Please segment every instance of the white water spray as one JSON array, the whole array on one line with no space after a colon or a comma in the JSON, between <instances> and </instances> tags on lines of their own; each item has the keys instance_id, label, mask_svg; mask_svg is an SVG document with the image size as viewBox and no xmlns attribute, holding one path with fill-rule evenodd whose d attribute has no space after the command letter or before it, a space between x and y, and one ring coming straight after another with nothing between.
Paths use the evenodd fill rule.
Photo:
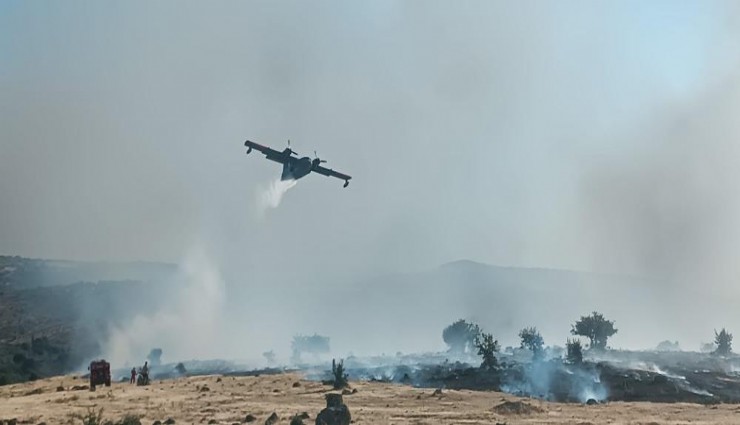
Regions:
<instances>
[{"instance_id":1,"label":"white water spray","mask_svg":"<svg viewBox=\"0 0 740 425\"><path fill-rule=\"evenodd\" d=\"M272 181L268 187L261 190L258 194L257 206L259 207L259 211L262 215L268 209L273 209L278 207L281 202L283 197L288 190L297 184L297 180L283 180L277 179Z\"/></svg>"}]
</instances>

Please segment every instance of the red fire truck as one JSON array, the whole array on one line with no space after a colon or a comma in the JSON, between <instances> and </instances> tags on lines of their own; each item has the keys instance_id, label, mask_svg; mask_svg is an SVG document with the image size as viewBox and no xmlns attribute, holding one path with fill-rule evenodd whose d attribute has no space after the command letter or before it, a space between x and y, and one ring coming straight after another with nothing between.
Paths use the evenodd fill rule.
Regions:
<instances>
[{"instance_id":1,"label":"red fire truck","mask_svg":"<svg viewBox=\"0 0 740 425\"><path fill-rule=\"evenodd\" d=\"M90 373L90 390L95 390L96 385L104 384L108 388L111 384L110 364L102 359L100 360L95 360L91 362L89 367Z\"/></svg>"}]
</instances>

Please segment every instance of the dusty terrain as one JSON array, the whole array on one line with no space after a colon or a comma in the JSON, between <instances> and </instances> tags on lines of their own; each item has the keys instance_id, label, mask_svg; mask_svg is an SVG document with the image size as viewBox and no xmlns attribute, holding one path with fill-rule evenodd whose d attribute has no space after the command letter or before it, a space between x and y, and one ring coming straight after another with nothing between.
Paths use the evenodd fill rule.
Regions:
<instances>
[{"instance_id":1,"label":"dusty terrain","mask_svg":"<svg viewBox=\"0 0 740 425\"><path fill-rule=\"evenodd\" d=\"M18 423L37 424L82 424L76 415L85 414L89 408L104 409L104 419L116 420L129 413L140 415L144 425L172 418L179 424L230 424L243 422L249 413L257 418L253 423L261 425L273 411L281 417L278 423L288 424L291 416L305 411L311 416L307 423L313 424L317 414L325 405L324 396L331 388L293 374L255 377L234 377L204 376L158 381L147 387L138 387L123 383L114 383L111 388L99 387L94 393L87 390L71 390L73 386L85 385L87 381L69 376L46 379L35 382L0 387L0 419L17 419ZM731 404L709 406L683 403L668 404L615 402L593 406L553 403L521 398L501 393L447 390L436 396L433 390L386 383L352 382L352 387L357 393L343 396L356 424L588 424L740 424L740 406ZM521 401L532 407L533 413L520 414L496 407L507 401L514 402Z\"/></svg>"}]
</instances>

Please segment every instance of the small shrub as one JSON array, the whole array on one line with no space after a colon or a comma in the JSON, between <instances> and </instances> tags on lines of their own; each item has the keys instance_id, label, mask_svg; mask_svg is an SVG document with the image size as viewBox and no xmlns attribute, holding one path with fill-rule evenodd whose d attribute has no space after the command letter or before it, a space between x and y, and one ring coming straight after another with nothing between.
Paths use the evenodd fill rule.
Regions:
<instances>
[{"instance_id":1,"label":"small shrub","mask_svg":"<svg viewBox=\"0 0 740 425\"><path fill-rule=\"evenodd\" d=\"M344 388L348 386L348 374L346 374L343 365L343 360L336 362L333 358L332 363L332 367L333 383L334 389L340 389Z\"/></svg>"},{"instance_id":2,"label":"small shrub","mask_svg":"<svg viewBox=\"0 0 740 425\"><path fill-rule=\"evenodd\" d=\"M731 354L732 350L732 341L733 337L732 334L726 331L723 327L719 333L715 330L715 343L717 347L714 353L718 355L725 356Z\"/></svg>"},{"instance_id":3,"label":"small shrub","mask_svg":"<svg viewBox=\"0 0 740 425\"><path fill-rule=\"evenodd\" d=\"M583 348L580 340L574 339L575 340L568 339L566 343L566 362L573 364L581 364L583 361Z\"/></svg>"},{"instance_id":4,"label":"small shrub","mask_svg":"<svg viewBox=\"0 0 740 425\"><path fill-rule=\"evenodd\" d=\"M115 424L118 425L141 425L141 422L139 417L135 415L131 414L127 414L120 420Z\"/></svg>"},{"instance_id":5,"label":"small shrub","mask_svg":"<svg viewBox=\"0 0 740 425\"><path fill-rule=\"evenodd\" d=\"M83 416L80 417L83 425L102 425L103 421L103 408L100 408L97 412L92 408L88 408L87 413Z\"/></svg>"}]
</instances>

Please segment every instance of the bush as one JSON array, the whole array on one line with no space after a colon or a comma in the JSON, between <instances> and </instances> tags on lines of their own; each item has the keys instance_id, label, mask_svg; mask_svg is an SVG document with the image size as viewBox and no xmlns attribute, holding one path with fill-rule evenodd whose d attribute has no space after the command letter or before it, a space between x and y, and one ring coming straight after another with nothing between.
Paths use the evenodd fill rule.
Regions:
<instances>
[{"instance_id":1,"label":"bush","mask_svg":"<svg viewBox=\"0 0 740 425\"><path fill-rule=\"evenodd\" d=\"M566 362L573 364L581 364L583 361L583 348L580 340L574 339L575 340L568 339L566 343Z\"/></svg>"},{"instance_id":2,"label":"bush","mask_svg":"<svg viewBox=\"0 0 740 425\"><path fill-rule=\"evenodd\" d=\"M141 425L141 422L139 417L135 415L131 414L126 414L122 419L117 422L116 421L116 425Z\"/></svg>"},{"instance_id":3,"label":"bush","mask_svg":"<svg viewBox=\"0 0 740 425\"><path fill-rule=\"evenodd\" d=\"M732 348L731 346L733 337L732 334L726 331L723 327L719 333L715 330L715 343L717 347L714 353L718 355L726 356L732 353Z\"/></svg>"},{"instance_id":4,"label":"bush","mask_svg":"<svg viewBox=\"0 0 740 425\"><path fill-rule=\"evenodd\" d=\"M93 407L88 408L87 413L83 416L80 417L83 425L101 425L103 422L102 417L103 419L103 408L100 408L96 413Z\"/></svg>"},{"instance_id":5,"label":"bush","mask_svg":"<svg viewBox=\"0 0 740 425\"><path fill-rule=\"evenodd\" d=\"M333 383L334 389L340 389L344 388L348 386L348 374L346 374L343 365L343 360L341 360L337 363L333 358L332 363L332 367Z\"/></svg>"}]
</instances>

